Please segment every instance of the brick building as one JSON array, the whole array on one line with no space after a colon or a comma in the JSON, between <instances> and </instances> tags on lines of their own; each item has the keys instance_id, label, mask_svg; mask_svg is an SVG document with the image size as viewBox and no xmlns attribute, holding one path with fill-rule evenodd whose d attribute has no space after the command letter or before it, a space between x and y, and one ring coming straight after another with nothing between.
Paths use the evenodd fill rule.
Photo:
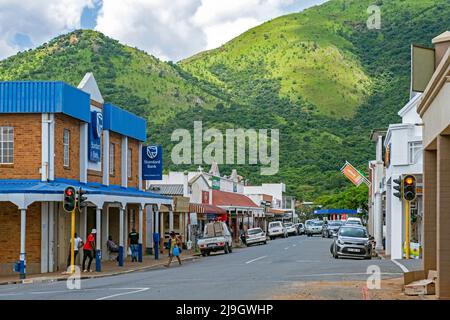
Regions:
<instances>
[{"instance_id":1,"label":"brick building","mask_svg":"<svg viewBox=\"0 0 450 320\"><path fill-rule=\"evenodd\" d=\"M102 252L107 253L106 242L110 235L120 247L121 257L119 264L123 266L123 259L127 252L127 234L134 227L140 232L140 252L142 256L142 244L146 243L146 234L152 229L153 213L146 216L144 211L157 212L162 205L172 206L172 200L165 196L142 191L141 150L146 139L146 121L116 106L104 102L93 75L88 72L77 89L62 82L27 81L23 82L0 82L0 244L0 274L12 273L14 265L18 262L22 279L28 273L41 273L65 270L70 243L70 215L62 209L63 191L68 186L86 189L89 206L76 214L76 231L84 241L91 229L97 228L96 269L101 271Z\"/></svg>"}]
</instances>

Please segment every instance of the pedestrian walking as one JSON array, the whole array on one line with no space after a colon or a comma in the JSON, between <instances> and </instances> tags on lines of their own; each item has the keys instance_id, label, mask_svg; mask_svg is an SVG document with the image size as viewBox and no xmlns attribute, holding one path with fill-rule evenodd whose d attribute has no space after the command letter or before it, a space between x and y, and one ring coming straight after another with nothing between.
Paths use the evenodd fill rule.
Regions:
<instances>
[{"instance_id":1,"label":"pedestrian walking","mask_svg":"<svg viewBox=\"0 0 450 320\"><path fill-rule=\"evenodd\" d=\"M83 241L82 240L78 235L76 232L74 235L74 265L78 254L79 250L83 245ZM69 252L67 262L67 267L68 269L71 265L71 248L72 238L69 243Z\"/></svg>"},{"instance_id":2,"label":"pedestrian walking","mask_svg":"<svg viewBox=\"0 0 450 320\"><path fill-rule=\"evenodd\" d=\"M131 252L132 262L137 262L138 260L138 251L139 245L138 247L139 241L139 233L137 233L135 227L134 229L133 227L132 232L129 233L128 238L129 248L130 246Z\"/></svg>"},{"instance_id":3,"label":"pedestrian walking","mask_svg":"<svg viewBox=\"0 0 450 320\"><path fill-rule=\"evenodd\" d=\"M169 246L168 244L169 250L169 259L168 263L165 267L170 267L170 265L173 259L173 257L176 257L180 265L182 264L181 261L180 257L181 249L181 241L179 237L177 237L174 231L171 231L169 241Z\"/></svg>"},{"instance_id":4,"label":"pedestrian walking","mask_svg":"<svg viewBox=\"0 0 450 320\"><path fill-rule=\"evenodd\" d=\"M92 272L91 268L91 264L94 257L94 252L96 245L95 240L95 236L97 232L96 229L92 229L92 230L88 237L87 238L86 242L83 247L83 255L84 253L82 268L83 266L83 272ZM88 268L86 269L85 265L86 261L89 257Z\"/></svg>"}]
</instances>

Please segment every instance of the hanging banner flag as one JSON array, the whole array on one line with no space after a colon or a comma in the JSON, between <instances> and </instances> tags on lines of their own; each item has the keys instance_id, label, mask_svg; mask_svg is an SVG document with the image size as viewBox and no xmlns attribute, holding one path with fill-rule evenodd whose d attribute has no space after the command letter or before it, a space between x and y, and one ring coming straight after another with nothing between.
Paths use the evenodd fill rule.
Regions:
<instances>
[{"instance_id":1,"label":"hanging banner flag","mask_svg":"<svg viewBox=\"0 0 450 320\"><path fill-rule=\"evenodd\" d=\"M355 168L348 162L346 162L346 164L342 167L341 171L354 185L359 186L363 183L366 183L366 186L370 184L368 180Z\"/></svg>"},{"instance_id":2,"label":"hanging banner flag","mask_svg":"<svg viewBox=\"0 0 450 320\"><path fill-rule=\"evenodd\" d=\"M142 151L142 180L162 180L162 164L163 166L162 157L162 145L156 146L143 146Z\"/></svg>"}]
</instances>

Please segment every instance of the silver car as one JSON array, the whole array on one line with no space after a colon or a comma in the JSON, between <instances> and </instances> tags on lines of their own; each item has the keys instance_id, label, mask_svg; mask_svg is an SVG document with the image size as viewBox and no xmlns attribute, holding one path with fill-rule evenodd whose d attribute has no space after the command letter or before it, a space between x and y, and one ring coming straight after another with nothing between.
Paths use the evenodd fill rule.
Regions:
<instances>
[{"instance_id":1,"label":"silver car","mask_svg":"<svg viewBox=\"0 0 450 320\"><path fill-rule=\"evenodd\" d=\"M265 232L260 228L250 228L252 229L248 229L246 235L246 245L249 246L255 244L261 243L263 244L267 244L267 238Z\"/></svg>"},{"instance_id":2,"label":"silver car","mask_svg":"<svg viewBox=\"0 0 450 320\"><path fill-rule=\"evenodd\" d=\"M305 224L305 232L308 237L310 237L314 235L322 235L323 225L324 222L320 220L307 220Z\"/></svg>"},{"instance_id":3,"label":"silver car","mask_svg":"<svg viewBox=\"0 0 450 320\"><path fill-rule=\"evenodd\" d=\"M333 243L330 248L331 253L336 260L340 257L358 257L366 259L371 259L372 253L372 243L366 228L361 226L353 225L345 225L340 227L337 235L335 238Z\"/></svg>"}]
</instances>

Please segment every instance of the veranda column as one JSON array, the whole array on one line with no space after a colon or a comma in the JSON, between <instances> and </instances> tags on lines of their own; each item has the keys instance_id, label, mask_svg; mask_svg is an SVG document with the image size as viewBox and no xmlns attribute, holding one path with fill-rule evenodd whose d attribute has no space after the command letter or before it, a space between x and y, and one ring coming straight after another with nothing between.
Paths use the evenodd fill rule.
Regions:
<instances>
[{"instance_id":1,"label":"veranda column","mask_svg":"<svg viewBox=\"0 0 450 320\"><path fill-rule=\"evenodd\" d=\"M97 229L96 238L96 272L101 272L101 268L102 252L101 248L102 242L101 224L102 210L101 208L97 207L96 210L96 231Z\"/></svg>"},{"instance_id":2,"label":"veranda column","mask_svg":"<svg viewBox=\"0 0 450 320\"><path fill-rule=\"evenodd\" d=\"M124 264L124 221L125 209L123 205L120 207L119 218L119 258L118 265L122 267Z\"/></svg>"},{"instance_id":3,"label":"veranda column","mask_svg":"<svg viewBox=\"0 0 450 320\"><path fill-rule=\"evenodd\" d=\"M25 279L26 277L26 224L26 209L20 209L21 213L21 223L20 244L20 258L19 267L20 279Z\"/></svg>"},{"instance_id":4,"label":"veranda column","mask_svg":"<svg viewBox=\"0 0 450 320\"><path fill-rule=\"evenodd\" d=\"M437 256L437 228L436 224L437 218L437 150L424 150L424 173L423 177L424 181L423 196L424 205L423 226L424 230L423 249L423 269L427 275L430 270L436 270L437 268L436 262Z\"/></svg>"},{"instance_id":5,"label":"veranda column","mask_svg":"<svg viewBox=\"0 0 450 320\"><path fill-rule=\"evenodd\" d=\"M139 207L139 236L138 255L138 261L141 262L142 262L143 254L143 229L144 231L143 224L143 208L145 205L146 204L141 204Z\"/></svg>"}]
</instances>

